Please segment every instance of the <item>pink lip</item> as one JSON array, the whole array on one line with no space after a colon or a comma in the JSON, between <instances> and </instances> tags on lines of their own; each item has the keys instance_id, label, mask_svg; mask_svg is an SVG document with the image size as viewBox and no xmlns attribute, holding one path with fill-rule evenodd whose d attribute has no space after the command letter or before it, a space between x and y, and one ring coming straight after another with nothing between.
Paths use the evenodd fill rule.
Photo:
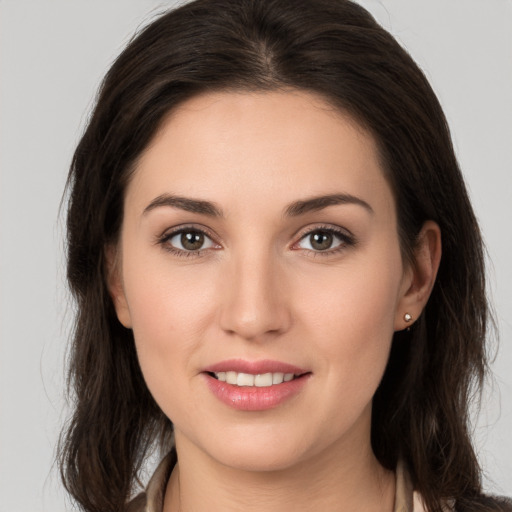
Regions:
<instances>
[{"instance_id":1,"label":"pink lip","mask_svg":"<svg viewBox=\"0 0 512 512\"><path fill-rule=\"evenodd\" d=\"M232 408L243 411L264 411L278 406L299 393L307 383L311 374L305 370L289 364L270 360L251 362L237 359L220 362L205 369L203 373L210 391L222 402ZM233 371L240 373L260 374L269 373L293 373L301 376L290 381L267 387L241 387L229 384L218 380L209 374L215 372L224 372Z\"/></svg>"},{"instance_id":2,"label":"pink lip","mask_svg":"<svg viewBox=\"0 0 512 512\"><path fill-rule=\"evenodd\" d=\"M270 360L252 361L248 361L240 359L231 359L214 364L203 369L204 372L219 372L234 371L238 373L260 374L269 373L292 373L296 375L301 375L309 371L290 364L282 362Z\"/></svg>"}]
</instances>

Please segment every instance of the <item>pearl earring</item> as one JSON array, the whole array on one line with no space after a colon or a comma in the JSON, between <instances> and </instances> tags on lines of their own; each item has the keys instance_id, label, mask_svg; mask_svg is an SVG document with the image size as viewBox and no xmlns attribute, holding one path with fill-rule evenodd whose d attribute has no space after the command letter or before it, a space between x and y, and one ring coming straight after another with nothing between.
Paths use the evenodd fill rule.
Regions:
<instances>
[{"instance_id":1,"label":"pearl earring","mask_svg":"<svg viewBox=\"0 0 512 512\"><path fill-rule=\"evenodd\" d=\"M412 316L408 313L405 313L404 315L404 319L406 322L410 322L412 320Z\"/></svg>"}]
</instances>

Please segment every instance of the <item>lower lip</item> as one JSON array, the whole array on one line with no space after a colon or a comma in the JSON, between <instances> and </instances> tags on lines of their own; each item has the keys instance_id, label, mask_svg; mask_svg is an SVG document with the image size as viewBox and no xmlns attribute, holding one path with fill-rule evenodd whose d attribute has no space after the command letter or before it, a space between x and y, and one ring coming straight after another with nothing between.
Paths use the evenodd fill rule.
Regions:
<instances>
[{"instance_id":1,"label":"lower lip","mask_svg":"<svg viewBox=\"0 0 512 512\"><path fill-rule=\"evenodd\" d=\"M254 386L246 387L232 385L218 380L208 374L204 374L210 391L222 402L234 409L245 411L261 411L271 409L278 406L299 393L305 385L309 378L310 374L306 374L287 382L276 385L265 387L258 387Z\"/></svg>"}]
</instances>

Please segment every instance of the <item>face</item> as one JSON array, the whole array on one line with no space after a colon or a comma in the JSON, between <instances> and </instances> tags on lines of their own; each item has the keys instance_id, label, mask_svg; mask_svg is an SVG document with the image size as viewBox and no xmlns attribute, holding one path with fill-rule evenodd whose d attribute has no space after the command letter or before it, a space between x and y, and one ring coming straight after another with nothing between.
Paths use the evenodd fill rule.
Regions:
<instances>
[{"instance_id":1,"label":"face","mask_svg":"<svg viewBox=\"0 0 512 512\"><path fill-rule=\"evenodd\" d=\"M238 93L222 92L192 98L170 115L140 159L126 193L123 225L111 291L121 323L133 329L139 360L147 385L162 410L174 423L178 447L190 446L227 466L257 470L286 468L328 453L345 454L370 447L371 400L386 367L393 331L403 327L403 300L411 284L410 272L403 266L398 239L394 198L381 168L373 138L352 120L311 94L299 92Z\"/></svg>"}]
</instances>

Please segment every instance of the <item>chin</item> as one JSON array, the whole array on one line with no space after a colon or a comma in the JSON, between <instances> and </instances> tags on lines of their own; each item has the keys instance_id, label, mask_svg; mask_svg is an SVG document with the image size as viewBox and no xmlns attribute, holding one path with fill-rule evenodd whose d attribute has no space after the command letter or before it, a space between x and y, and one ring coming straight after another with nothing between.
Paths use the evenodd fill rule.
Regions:
<instances>
[{"instance_id":1,"label":"chin","mask_svg":"<svg viewBox=\"0 0 512 512\"><path fill-rule=\"evenodd\" d=\"M258 445L257 447L251 447L251 449L236 450L230 449L221 453L217 452L211 454L223 465L239 471L254 472L271 472L284 471L300 464L302 459L297 452L297 450L281 450L277 451L269 448L263 449Z\"/></svg>"},{"instance_id":2,"label":"chin","mask_svg":"<svg viewBox=\"0 0 512 512\"><path fill-rule=\"evenodd\" d=\"M269 472L286 470L298 465L311 456L316 447L314 443L309 447L307 441L301 436L295 436L286 429L276 431L276 427L270 431L264 432L255 432L253 436L249 431L243 435L237 436L233 434L229 434L217 436L214 443L210 442L202 448L212 458L225 466L241 471L256 472Z\"/></svg>"}]
</instances>

